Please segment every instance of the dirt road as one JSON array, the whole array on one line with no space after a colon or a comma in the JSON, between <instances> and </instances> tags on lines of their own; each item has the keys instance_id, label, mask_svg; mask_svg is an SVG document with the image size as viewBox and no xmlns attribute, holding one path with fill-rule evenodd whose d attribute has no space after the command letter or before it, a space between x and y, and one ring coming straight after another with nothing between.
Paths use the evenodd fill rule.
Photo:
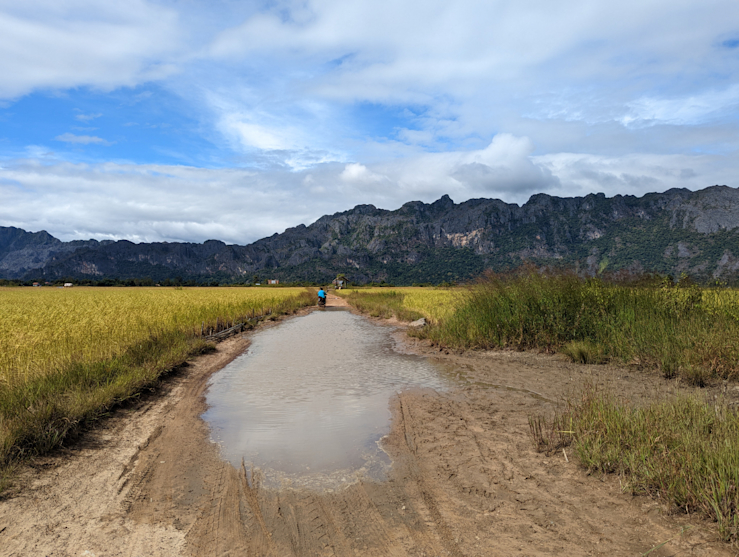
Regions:
<instances>
[{"instance_id":1,"label":"dirt road","mask_svg":"<svg viewBox=\"0 0 739 557\"><path fill-rule=\"evenodd\" d=\"M271 490L260 487L259 474L221 461L200 415L204 410L203 395L208 377L248 347L249 337L233 338L219 345L215 353L202 356L174 374L160 390L134 406L119 411L72 446L21 471L20 487L0 502L0 555L5 556L275 556L355 556L640 555L670 539L649 555L735 555L731 548L717 541L710 525L688 516L667 516L655 502L621 493L617 479L589 476L562 454L550 458L535 452L528 434L527 415L553 409L555 402L587 381L604 384L630 398L641 399L673 387L660 378L611 367L573 365L548 355L507 352L454 355L408 339L398 332L398 348L441 359L458 367L462 386L450 392L420 391L404 392L390 402L393 415L392 430L383 445L394 461L388 482L360 481L333 493L289 489ZM693 526L681 537L681 527Z\"/></svg>"}]
</instances>

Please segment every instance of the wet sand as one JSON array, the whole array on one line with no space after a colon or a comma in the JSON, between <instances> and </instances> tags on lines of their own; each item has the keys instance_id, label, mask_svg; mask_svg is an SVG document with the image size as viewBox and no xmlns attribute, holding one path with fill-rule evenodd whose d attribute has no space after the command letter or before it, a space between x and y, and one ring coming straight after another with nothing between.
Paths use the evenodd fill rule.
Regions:
<instances>
[{"instance_id":1,"label":"wet sand","mask_svg":"<svg viewBox=\"0 0 739 557\"><path fill-rule=\"evenodd\" d=\"M452 386L451 370L427 358L395 351L392 331L344 308L329 307L284 323L279 327L255 333L248 351L211 377L206 397L208 409L203 418L211 429L211 438L219 443L221 456L238 468L244 459L247 468L259 467L266 486L277 487L284 485L331 489L339 489L358 475L379 480L384 480L391 461L379 446L379 440L390 432L391 415L387 404L393 395L408 388L429 387L443 392Z\"/></svg>"}]
</instances>

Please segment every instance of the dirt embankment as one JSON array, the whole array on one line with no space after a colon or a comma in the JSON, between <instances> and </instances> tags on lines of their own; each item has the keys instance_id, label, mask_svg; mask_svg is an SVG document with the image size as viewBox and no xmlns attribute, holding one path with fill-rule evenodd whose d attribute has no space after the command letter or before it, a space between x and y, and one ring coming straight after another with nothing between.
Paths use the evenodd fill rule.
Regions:
<instances>
[{"instance_id":1,"label":"dirt embankment","mask_svg":"<svg viewBox=\"0 0 739 557\"><path fill-rule=\"evenodd\" d=\"M302 556L331 555L344 556L641 555L667 540L672 540L649 555L734 555L730 547L717 541L710 525L688 516L667 516L656 502L622 493L617 479L588 476L562 454L550 458L535 452L528 434L527 415L554 409L556 402L588 381L604 385L638 401L674 388L662 379L613 367L573 365L547 355L514 352L449 354L398 335L399 348L442 359L460 378L460 387L447 393L423 390L402 393L389 403L393 414L392 431L383 444L394 463L387 482L360 481L334 494L291 489L271 490L260 487L258 474L221 462L206 425L198 418L204 409L203 395L208 377L248 347L248 335L221 343L215 353L200 357L174 375L156 396L150 396L134 407L121 410L73 446L26 468L20 476L21 488L0 501L0 555L95 556ZM681 528L693 526L681 537Z\"/></svg>"}]
</instances>

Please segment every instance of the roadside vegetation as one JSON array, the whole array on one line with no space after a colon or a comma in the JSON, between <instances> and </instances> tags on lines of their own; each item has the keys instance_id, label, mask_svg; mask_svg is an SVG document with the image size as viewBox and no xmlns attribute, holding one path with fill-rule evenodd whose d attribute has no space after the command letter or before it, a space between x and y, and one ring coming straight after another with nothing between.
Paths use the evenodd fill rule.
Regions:
<instances>
[{"instance_id":1,"label":"roadside vegetation","mask_svg":"<svg viewBox=\"0 0 739 557\"><path fill-rule=\"evenodd\" d=\"M713 379L738 379L739 373L739 292L733 289L700 287L685 280L677 283L665 278L651 277L628 285L597 279L582 279L573 274L544 275L535 272L507 275L489 274L468 288L376 288L339 291L358 309L373 316L411 321L423 316L431 325L415 334L443 346L458 349L536 349L563 353L575 362L595 364L613 362L660 370L667 378L678 376L689 383L700 386Z\"/></svg>"},{"instance_id":2,"label":"roadside vegetation","mask_svg":"<svg viewBox=\"0 0 739 557\"><path fill-rule=\"evenodd\" d=\"M733 289L700 287L684 279L676 283L665 277L644 277L624 282L580 278L573 274L546 275L529 271L505 275L489 274L470 287L444 291L447 298L440 302L438 290L406 289L355 292L348 295L350 302L363 312L409 320L418 312L429 318L430 326L409 333L442 346L460 349L535 349L562 353L575 362L587 364L614 363L648 371L656 370L666 377L694 387L739 380L739 292ZM618 474L633 493L651 495L673 508L689 513L699 513L716 521L721 536L728 541L739 541L739 413L720 399L707 401L699 394L678 396L639 407L588 387L580 400L567 402L566 410L549 419L539 416L530 418L531 432L538 448L551 454L569 447L589 471ZM442 312L435 308L440 303L446 307Z\"/></svg>"},{"instance_id":3,"label":"roadside vegetation","mask_svg":"<svg viewBox=\"0 0 739 557\"><path fill-rule=\"evenodd\" d=\"M680 376L689 383L701 386L711 379L737 379L739 372L739 297L734 290L701 288L686 281L676 283L660 278L645 280L635 284L610 283L600 279L582 279L572 274L544 275L528 272L516 275L490 275L468 290L454 313L424 333L432 341L454 348L494 348L539 349L562 352L575 361L586 363L602 363L610 361L660 370L666 377Z\"/></svg>"},{"instance_id":4,"label":"roadside vegetation","mask_svg":"<svg viewBox=\"0 0 739 557\"><path fill-rule=\"evenodd\" d=\"M644 407L635 407L607 393L599 392L592 387L585 390L581 400L568 403L567 410L549 420L539 417L529 419L532 434L539 450L550 454L571 448L584 466L593 472L614 473L622 477L624 490L652 496L675 509L689 514L699 513L715 521L723 540L736 542L739 537L739 415L724 404L708 401L697 395L684 395L654 402Z\"/></svg>"},{"instance_id":5,"label":"roadside vegetation","mask_svg":"<svg viewBox=\"0 0 739 557\"><path fill-rule=\"evenodd\" d=\"M176 288L148 288L126 289L94 288L47 289L41 288L0 288L0 457L0 492L11 465L25 456L40 454L60 444L71 430L100 416L115 404L132 397L193 355L212 349L212 344L204 336L256 316L285 314L314 303L314 295L305 289Z\"/></svg>"},{"instance_id":6,"label":"roadside vegetation","mask_svg":"<svg viewBox=\"0 0 739 557\"><path fill-rule=\"evenodd\" d=\"M375 317L389 318L394 317L401 321L414 321L424 316L429 323L436 324L451 316L462 299L462 291L457 288L405 287L398 288L379 287L375 288L350 289L337 291L336 293L344 297L355 307L360 311Z\"/></svg>"}]
</instances>

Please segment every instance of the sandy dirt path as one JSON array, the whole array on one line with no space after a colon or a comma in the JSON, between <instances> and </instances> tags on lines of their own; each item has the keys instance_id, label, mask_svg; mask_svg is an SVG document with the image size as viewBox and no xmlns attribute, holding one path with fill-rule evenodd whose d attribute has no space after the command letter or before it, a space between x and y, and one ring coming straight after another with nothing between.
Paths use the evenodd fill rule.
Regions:
<instances>
[{"instance_id":1,"label":"sandy dirt path","mask_svg":"<svg viewBox=\"0 0 739 557\"><path fill-rule=\"evenodd\" d=\"M327 294L327 307L350 307L347 301L343 298L329 292Z\"/></svg>"},{"instance_id":2,"label":"sandy dirt path","mask_svg":"<svg viewBox=\"0 0 739 557\"><path fill-rule=\"evenodd\" d=\"M394 422L383 447L394 459L388 482L360 481L336 493L261 488L258 472L235 468L221 460L200 415L205 408L203 395L209 376L243 351L249 344L248 335L222 342L215 353L202 356L172 375L157 393L146 396L137 404L121 410L67 448L22 470L18 488L0 501L0 556L95 556L353 556L641 555L667 540L671 540L648 555L736 555L729 546L717 541L712 525L692 517L667 514L655 501L622 493L617 479L590 476L562 454L550 457L535 452L528 433L528 414L552 411L556 402L588 381L614 389L638 402L675 388L661 378L608 366L579 366L542 354L507 352L449 354L396 333L398 348L444 361L458 370L462 386L450 392L423 390L404 392L390 402ZM681 528L693 527L681 537Z\"/></svg>"}]
</instances>

